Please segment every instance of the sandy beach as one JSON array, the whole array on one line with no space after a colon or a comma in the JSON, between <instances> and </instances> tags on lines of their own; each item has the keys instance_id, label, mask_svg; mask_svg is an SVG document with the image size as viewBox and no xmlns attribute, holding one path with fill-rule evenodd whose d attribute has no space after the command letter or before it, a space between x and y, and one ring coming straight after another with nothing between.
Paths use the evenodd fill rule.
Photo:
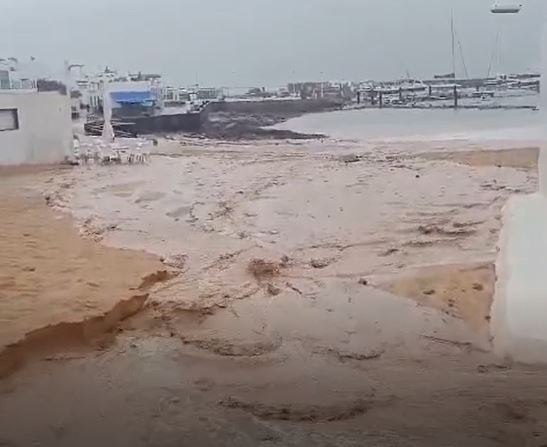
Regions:
<instances>
[{"instance_id":1,"label":"sandy beach","mask_svg":"<svg viewBox=\"0 0 547 447\"><path fill-rule=\"evenodd\" d=\"M362 148L357 143L328 140L232 142L183 139L161 141L149 164L140 166L86 166L5 176L0 194L2 267L0 369L6 376L0 386L0 442L6 445L121 445L292 445L541 446L547 444L547 376L543 366L522 365L493 356L489 327L501 209L510 195L530 193L537 189L537 150L532 148L501 150L412 150L394 147ZM63 323L79 323L99 317L102 324L78 325L79 337L56 338L53 351L46 335L17 371L6 359L10 349L37 331ZM130 309L110 318L113 309L136 298ZM79 403L66 398L78 389ZM66 391L61 395L52 391L62 385Z\"/></svg>"}]
</instances>

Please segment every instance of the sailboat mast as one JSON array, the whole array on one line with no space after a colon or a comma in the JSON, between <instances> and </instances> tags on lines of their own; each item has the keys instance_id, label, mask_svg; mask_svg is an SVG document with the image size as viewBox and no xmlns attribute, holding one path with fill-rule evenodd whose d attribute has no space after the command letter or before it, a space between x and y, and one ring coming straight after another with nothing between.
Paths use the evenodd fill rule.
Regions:
<instances>
[{"instance_id":1,"label":"sailboat mast","mask_svg":"<svg viewBox=\"0 0 547 447\"><path fill-rule=\"evenodd\" d=\"M454 18L454 14L452 9L451 12L451 49L452 73L455 79L456 75L456 69L455 50L455 37Z\"/></svg>"}]
</instances>

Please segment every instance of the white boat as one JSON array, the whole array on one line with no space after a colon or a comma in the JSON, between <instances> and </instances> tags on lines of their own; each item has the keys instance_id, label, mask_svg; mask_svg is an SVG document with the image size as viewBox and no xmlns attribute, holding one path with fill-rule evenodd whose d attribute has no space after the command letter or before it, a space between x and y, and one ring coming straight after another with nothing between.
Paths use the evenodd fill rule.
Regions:
<instances>
[{"instance_id":1,"label":"white boat","mask_svg":"<svg viewBox=\"0 0 547 447\"><path fill-rule=\"evenodd\" d=\"M520 12L522 8L522 4L516 4L512 3L508 4L502 4L495 2L491 9L491 12L497 14L515 14Z\"/></svg>"},{"instance_id":2,"label":"white boat","mask_svg":"<svg viewBox=\"0 0 547 447\"><path fill-rule=\"evenodd\" d=\"M461 85L454 83L449 83L445 84L431 84L432 90L438 90L436 91L443 90L452 90L455 88L460 89L461 87Z\"/></svg>"},{"instance_id":3,"label":"white boat","mask_svg":"<svg viewBox=\"0 0 547 447\"><path fill-rule=\"evenodd\" d=\"M540 84L540 80L538 79L523 79L516 81L519 87L538 87Z\"/></svg>"},{"instance_id":4,"label":"white boat","mask_svg":"<svg viewBox=\"0 0 547 447\"><path fill-rule=\"evenodd\" d=\"M378 93L381 93L385 95L394 94L398 94L400 91L398 87L391 86L385 87L387 86L382 86L377 88L374 90Z\"/></svg>"},{"instance_id":5,"label":"white boat","mask_svg":"<svg viewBox=\"0 0 547 447\"><path fill-rule=\"evenodd\" d=\"M425 91L428 87L421 81L415 81L413 82L406 82L402 84L401 85L402 90L405 92L412 92L412 93Z\"/></svg>"}]
</instances>

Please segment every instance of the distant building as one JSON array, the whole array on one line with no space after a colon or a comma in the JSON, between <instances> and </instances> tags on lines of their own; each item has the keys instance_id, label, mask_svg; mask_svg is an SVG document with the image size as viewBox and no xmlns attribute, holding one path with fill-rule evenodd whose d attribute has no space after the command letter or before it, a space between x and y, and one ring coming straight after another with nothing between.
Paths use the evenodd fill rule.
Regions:
<instances>
[{"instance_id":1,"label":"distant building","mask_svg":"<svg viewBox=\"0 0 547 447\"><path fill-rule=\"evenodd\" d=\"M210 88L198 87L195 92L198 100L215 100L221 97L222 95L222 91L216 88Z\"/></svg>"},{"instance_id":2,"label":"distant building","mask_svg":"<svg viewBox=\"0 0 547 447\"><path fill-rule=\"evenodd\" d=\"M161 106L163 99L162 77L158 74L134 73L122 74L106 66L105 69L95 74L85 74L80 69L80 76L72 81L72 90L77 90L81 95L80 99L81 107L99 114L103 112L105 90L122 92L114 102L115 113L143 114L151 113L153 107ZM130 97L130 91L139 93ZM146 96L143 91L150 92ZM155 104L150 104L151 100Z\"/></svg>"},{"instance_id":3,"label":"distant building","mask_svg":"<svg viewBox=\"0 0 547 447\"><path fill-rule=\"evenodd\" d=\"M161 99L156 91L154 91L151 85L148 81L128 81L124 82L111 82L103 87L109 96L111 103L113 118L122 118L138 116L150 116L155 114L155 109L161 107Z\"/></svg>"},{"instance_id":4,"label":"distant building","mask_svg":"<svg viewBox=\"0 0 547 447\"><path fill-rule=\"evenodd\" d=\"M165 87L163 90L163 102L165 106L179 106L184 105L192 100L192 93L188 90L184 88L174 87Z\"/></svg>"},{"instance_id":5,"label":"distant building","mask_svg":"<svg viewBox=\"0 0 547 447\"><path fill-rule=\"evenodd\" d=\"M0 89L10 89L11 87L10 73L8 70L4 69L0 69Z\"/></svg>"},{"instance_id":6,"label":"distant building","mask_svg":"<svg viewBox=\"0 0 547 447\"><path fill-rule=\"evenodd\" d=\"M71 111L71 115L73 119L78 119L80 116L80 112L84 107L82 103L82 95L79 91L75 90L70 91Z\"/></svg>"},{"instance_id":7,"label":"distant building","mask_svg":"<svg viewBox=\"0 0 547 447\"><path fill-rule=\"evenodd\" d=\"M352 97L353 91L350 83L344 82L335 82L325 81L323 82L313 82L291 83L288 84L287 89L290 95L298 96L304 99L320 99L324 98L333 99L348 99Z\"/></svg>"},{"instance_id":8,"label":"distant building","mask_svg":"<svg viewBox=\"0 0 547 447\"><path fill-rule=\"evenodd\" d=\"M152 85L157 83L161 83L162 77L160 74L157 74L145 73L140 72L136 74L128 74L128 80L136 82L142 81L146 81L150 83Z\"/></svg>"},{"instance_id":9,"label":"distant building","mask_svg":"<svg viewBox=\"0 0 547 447\"><path fill-rule=\"evenodd\" d=\"M22 69L21 65L16 58L12 58L4 59L0 58L0 89L36 89L36 82L37 78L27 71L29 70Z\"/></svg>"}]
</instances>

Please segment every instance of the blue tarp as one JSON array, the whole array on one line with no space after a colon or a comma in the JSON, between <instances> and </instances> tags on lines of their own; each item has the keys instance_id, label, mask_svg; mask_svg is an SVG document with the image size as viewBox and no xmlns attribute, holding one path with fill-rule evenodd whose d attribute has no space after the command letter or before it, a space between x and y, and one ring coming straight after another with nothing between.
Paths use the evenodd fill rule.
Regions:
<instances>
[{"instance_id":1,"label":"blue tarp","mask_svg":"<svg viewBox=\"0 0 547 447\"><path fill-rule=\"evenodd\" d=\"M150 91L125 91L121 92L111 92L110 94L113 101L120 104L141 104L150 103L154 101L154 97Z\"/></svg>"}]
</instances>

